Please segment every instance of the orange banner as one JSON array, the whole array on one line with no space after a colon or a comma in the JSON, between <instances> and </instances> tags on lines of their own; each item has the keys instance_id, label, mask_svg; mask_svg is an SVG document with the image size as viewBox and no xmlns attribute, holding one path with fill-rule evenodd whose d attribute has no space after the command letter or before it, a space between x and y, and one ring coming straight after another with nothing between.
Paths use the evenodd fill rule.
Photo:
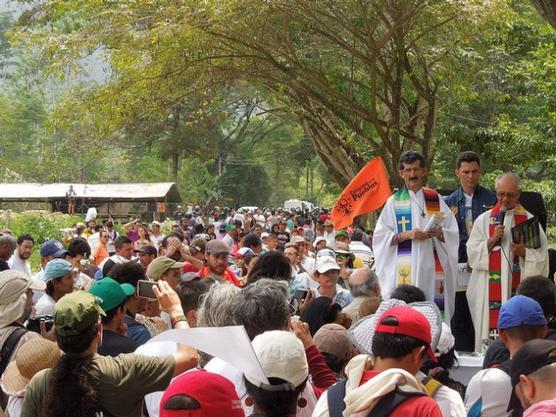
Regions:
<instances>
[{"instance_id":1,"label":"orange banner","mask_svg":"<svg viewBox=\"0 0 556 417\"><path fill-rule=\"evenodd\" d=\"M331 212L331 219L336 230L344 229L352 224L355 217L361 215L374 211L383 206L387 199L392 193L388 180L388 176L383 162L380 157L376 157L367 163L365 166L348 185L335 203Z\"/></svg>"}]
</instances>

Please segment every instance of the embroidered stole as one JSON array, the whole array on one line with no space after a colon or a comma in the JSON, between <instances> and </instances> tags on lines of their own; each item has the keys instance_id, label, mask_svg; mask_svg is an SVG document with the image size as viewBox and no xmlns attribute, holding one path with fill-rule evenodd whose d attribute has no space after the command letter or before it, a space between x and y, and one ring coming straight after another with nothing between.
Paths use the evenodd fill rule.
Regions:
<instances>
[{"instance_id":1,"label":"embroidered stole","mask_svg":"<svg viewBox=\"0 0 556 417\"><path fill-rule=\"evenodd\" d=\"M412 230L412 223L410 194L407 188L403 187L394 194L394 205L396 217L397 229L398 234ZM398 244L397 254L396 279L396 285L398 286L404 284L412 284L411 267L411 260L412 240L407 240Z\"/></svg>"},{"instance_id":2,"label":"embroidered stole","mask_svg":"<svg viewBox=\"0 0 556 417\"><path fill-rule=\"evenodd\" d=\"M502 295L501 275L502 259L502 251L500 247L496 250L492 250L489 255L488 291L489 313L489 330L496 329L503 298ZM514 295L521 279L521 272L519 262L519 256L514 256L512 260L511 271L511 295ZM500 205L496 204L492 210L489 221L489 237L492 237L494 230L501 222ZM514 221L515 225L519 225L527 220L526 210L520 205L515 207L514 216Z\"/></svg>"},{"instance_id":3,"label":"embroidered stole","mask_svg":"<svg viewBox=\"0 0 556 417\"><path fill-rule=\"evenodd\" d=\"M405 186L394 195L394 205L395 209L398 233L400 233L412 230L411 201L409 192ZM396 277L396 285L408 284L413 285L411 269L411 262L412 240L407 240L398 245ZM434 301L442 312L444 309L444 273L438 256L434 248L435 278L435 290ZM436 213L440 212L439 194L434 190L427 188L423 188L426 213L429 217Z\"/></svg>"}]
</instances>

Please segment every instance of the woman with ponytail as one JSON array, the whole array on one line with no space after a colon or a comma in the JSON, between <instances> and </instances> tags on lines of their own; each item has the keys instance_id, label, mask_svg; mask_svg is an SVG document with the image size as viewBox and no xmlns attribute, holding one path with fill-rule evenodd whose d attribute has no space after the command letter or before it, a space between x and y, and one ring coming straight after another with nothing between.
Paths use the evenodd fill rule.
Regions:
<instances>
[{"instance_id":1,"label":"woman with ponytail","mask_svg":"<svg viewBox=\"0 0 556 417\"><path fill-rule=\"evenodd\" d=\"M77 291L63 297L55 305L54 320L58 346L65 353L54 368L41 371L33 377L25 393L21 417L140 417L142 413L143 398L146 394L156 391L163 391L168 385L173 377L197 365L197 351L191 347L180 346L176 354L162 357L149 357L132 354L122 354L116 357L103 356L97 355L97 349L102 339L102 327L101 316L105 313L97 302L102 302L89 292ZM176 328L183 328L187 326L178 296L163 280L154 289L162 309L169 314Z\"/></svg>"}]
</instances>

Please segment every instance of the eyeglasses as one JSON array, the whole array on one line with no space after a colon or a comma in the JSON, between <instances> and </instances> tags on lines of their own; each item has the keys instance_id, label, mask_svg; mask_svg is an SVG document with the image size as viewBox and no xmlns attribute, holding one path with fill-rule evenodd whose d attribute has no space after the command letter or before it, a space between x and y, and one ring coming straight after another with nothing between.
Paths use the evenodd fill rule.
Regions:
<instances>
[{"instance_id":1,"label":"eyeglasses","mask_svg":"<svg viewBox=\"0 0 556 417\"><path fill-rule=\"evenodd\" d=\"M500 198L514 199L518 197L518 193L510 193L500 192L496 192L497 197Z\"/></svg>"},{"instance_id":2,"label":"eyeglasses","mask_svg":"<svg viewBox=\"0 0 556 417\"><path fill-rule=\"evenodd\" d=\"M350 257L350 254L344 253L337 253L336 256L337 259L345 259Z\"/></svg>"}]
</instances>

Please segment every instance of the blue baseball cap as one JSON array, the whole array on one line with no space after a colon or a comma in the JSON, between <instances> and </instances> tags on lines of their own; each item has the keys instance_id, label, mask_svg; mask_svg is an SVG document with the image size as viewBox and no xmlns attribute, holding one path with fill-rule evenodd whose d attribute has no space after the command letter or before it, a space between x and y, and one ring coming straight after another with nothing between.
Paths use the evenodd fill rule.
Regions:
<instances>
[{"instance_id":1,"label":"blue baseball cap","mask_svg":"<svg viewBox=\"0 0 556 417\"><path fill-rule=\"evenodd\" d=\"M535 300L529 297L522 295L516 295L503 304L501 308L497 327L500 329L507 329L515 327L528 326L542 326L548 324L540 304Z\"/></svg>"},{"instance_id":2,"label":"blue baseball cap","mask_svg":"<svg viewBox=\"0 0 556 417\"><path fill-rule=\"evenodd\" d=\"M53 259L46 265L44 273L44 280L49 281L52 279L65 277L74 271L74 267L67 261L63 259Z\"/></svg>"},{"instance_id":3,"label":"blue baseball cap","mask_svg":"<svg viewBox=\"0 0 556 417\"><path fill-rule=\"evenodd\" d=\"M69 253L69 251L65 249L61 242L55 239L51 239L43 243L40 249L40 257L47 257L51 256L55 258L59 258Z\"/></svg>"}]
</instances>

